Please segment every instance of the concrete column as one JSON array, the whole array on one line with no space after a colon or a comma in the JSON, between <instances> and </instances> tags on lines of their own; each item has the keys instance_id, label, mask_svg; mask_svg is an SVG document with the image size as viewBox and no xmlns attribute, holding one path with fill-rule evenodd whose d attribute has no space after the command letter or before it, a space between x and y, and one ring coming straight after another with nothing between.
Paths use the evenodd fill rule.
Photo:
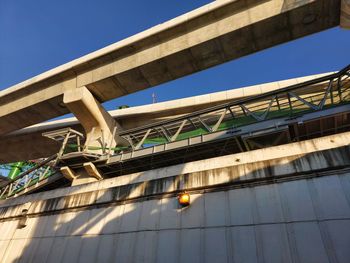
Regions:
<instances>
[{"instance_id":1,"label":"concrete column","mask_svg":"<svg viewBox=\"0 0 350 263\"><path fill-rule=\"evenodd\" d=\"M119 131L121 127L110 115L94 97L86 87L81 87L76 89L65 92L64 95L63 102L67 107L76 117L84 128L86 133L86 143L89 147L87 151L93 153L98 153L102 154L102 149L96 151L96 148L109 147L110 145L114 147L118 144L126 145L125 140L120 137L116 133L113 139L113 131L115 126ZM92 147L96 147L95 149L91 149Z\"/></svg>"},{"instance_id":2,"label":"concrete column","mask_svg":"<svg viewBox=\"0 0 350 263\"><path fill-rule=\"evenodd\" d=\"M340 25L341 27L346 29L350 29L350 0L342 0L341 3L341 8Z\"/></svg>"}]
</instances>

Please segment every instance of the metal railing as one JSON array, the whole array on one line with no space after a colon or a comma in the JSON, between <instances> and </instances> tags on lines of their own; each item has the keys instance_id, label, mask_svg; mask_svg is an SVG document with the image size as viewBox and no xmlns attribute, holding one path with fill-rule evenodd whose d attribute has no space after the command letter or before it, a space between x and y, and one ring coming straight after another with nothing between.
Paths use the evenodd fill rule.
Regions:
<instances>
[{"instance_id":1,"label":"metal railing","mask_svg":"<svg viewBox=\"0 0 350 263\"><path fill-rule=\"evenodd\" d=\"M54 167L57 159L57 153L39 163L33 167L22 173L14 179L9 181L1 188L0 193L0 199L4 199L13 196L17 195L19 192L26 191L27 188L39 183L41 181L51 176L55 173Z\"/></svg>"}]
</instances>

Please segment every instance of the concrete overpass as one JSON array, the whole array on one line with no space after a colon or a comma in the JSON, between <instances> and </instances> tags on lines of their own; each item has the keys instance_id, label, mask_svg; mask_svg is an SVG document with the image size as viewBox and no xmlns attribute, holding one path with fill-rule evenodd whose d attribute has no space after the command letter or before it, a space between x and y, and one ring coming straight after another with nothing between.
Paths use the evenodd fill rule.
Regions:
<instances>
[{"instance_id":1,"label":"concrete overpass","mask_svg":"<svg viewBox=\"0 0 350 263\"><path fill-rule=\"evenodd\" d=\"M70 112L63 102L63 95L68 92L85 86L99 102L103 102L170 81L228 61L243 56L335 26L349 27L349 6L346 1L332 0L298 1L294 0L286 1L281 0L259 1L255 0L237 1L228 0L214 2L102 49L54 69L0 92L0 134L5 134Z\"/></svg>"}]
</instances>

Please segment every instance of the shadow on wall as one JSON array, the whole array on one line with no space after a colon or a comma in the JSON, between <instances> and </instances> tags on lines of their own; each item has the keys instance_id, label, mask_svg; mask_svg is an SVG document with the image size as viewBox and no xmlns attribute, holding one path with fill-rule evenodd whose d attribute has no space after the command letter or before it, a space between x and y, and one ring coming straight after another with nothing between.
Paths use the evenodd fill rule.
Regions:
<instances>
[{"instance_id":1,"label":"shadow on wall","mask_svg":"<svg viewBox=\"0 0 350 263\"><path fill-rule=\"evenodd\" d=\"M163 196L153 199L108 206L90 207L37 217L30 218L26 227L21 229L16 229L17 221L2 223L0 230L4 237L0 247L1 262L158 262L305 262L348 262L350 255L349 247L350 241L350 172L338 170L334 175L256 186L247 186L237 189L225 189L220 191L191 194L191 205L184 209L179 209L176 198ZM292 161L292 164L280 163L263 169L265 173L282 170L284 166L303 166L308 159L311 168L316 157L324 163L317 165L324 167L343 162L350 165L349 147L340 147L333 156L325 160L318 152L312 156L306 155ZM246 173L247 179L263 171L253 169Z\"/></svg>"}]
</instances>

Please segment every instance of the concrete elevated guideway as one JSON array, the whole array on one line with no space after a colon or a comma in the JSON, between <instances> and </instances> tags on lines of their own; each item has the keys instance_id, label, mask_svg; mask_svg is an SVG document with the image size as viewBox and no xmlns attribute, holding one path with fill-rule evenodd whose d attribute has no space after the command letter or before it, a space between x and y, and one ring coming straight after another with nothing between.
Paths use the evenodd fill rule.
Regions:
<instances>
[{"instance_id":1,"label":"concrete elevated guideway","mask_svg":"<svg viewBox=\"0 0 350 263\"><path fill-rule=\"evenodd\" d=\"M70 112L63 103L63 93L85 86L100 102L116 98L172 80L225 62L267 48L341 24L345 27L349 27L349 6L339 0L293 1L271 0L270 1L242 0L234 1L229 0L214 2L107 47L64 65L0 92L0 134L5 134Z\"/></svg>"}]
</instances>

